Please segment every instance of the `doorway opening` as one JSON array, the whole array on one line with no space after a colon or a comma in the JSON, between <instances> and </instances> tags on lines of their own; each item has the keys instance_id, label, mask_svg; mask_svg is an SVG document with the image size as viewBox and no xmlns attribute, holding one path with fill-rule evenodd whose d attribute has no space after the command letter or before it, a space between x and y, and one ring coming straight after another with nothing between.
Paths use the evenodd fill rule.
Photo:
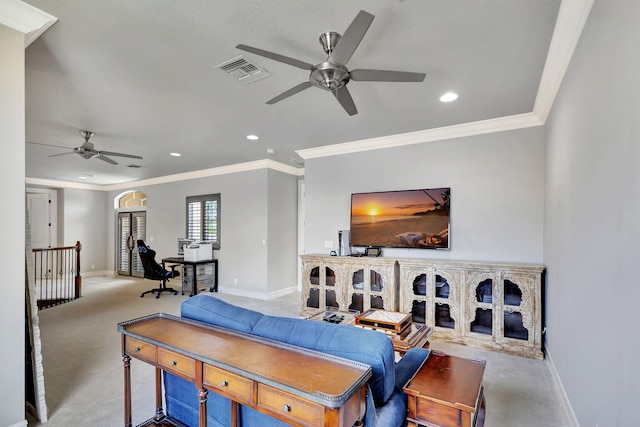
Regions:
<instances>
[{"instance_id":1,"label":"doorway opening","mask_svg":"<svg viewBox=\"0 0 640 427\"><path fill-rule=\"evenodd\" d=\"M137 191L129 191L116 197L114 201L116 209L116 240L115 244L116 252L116 268L117 274L126 276L143 277L144 273L144 269L136 249L136 240L146 240L146 207L147 197L144 193Z\"/></svg>"}]
</instances>

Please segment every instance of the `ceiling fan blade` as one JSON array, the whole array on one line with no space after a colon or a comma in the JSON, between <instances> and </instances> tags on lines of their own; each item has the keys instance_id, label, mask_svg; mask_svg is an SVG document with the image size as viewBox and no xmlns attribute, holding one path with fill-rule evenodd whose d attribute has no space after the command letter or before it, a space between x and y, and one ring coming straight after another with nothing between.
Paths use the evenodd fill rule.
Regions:
<instances>
[{"instance_id":1,"label":"ceiling fan blade","mask_svg":"<svg viewBox=\"0 0 640 427\"><path fill-rule=\"evenodd\" d=\"M38 145L52 147L56 148L71 149L71 148L63 146L51 144L41 143L38 142L24 141L28 144Z\"/></svg>"},{"instance_id":2,"label":"ceiling fan blade","mask_svg":"<svg viewBox=\"0 0 640 427\"><path fill-rule=\"evenodd\" d=\"M357 48L368 29L375 16L361 10L351 23L338 42L336 46L329 56L330 62L346 65Z\"/></svg>"},{"instance_id":3,"label":"ceiling fan blade","mask_svg":"<svg viewBox=\"0 0 640 427\"><path fill-rule=\"evenodd\" d=\"M101 154L99 154L98 153L97 158L113 165L117 165L118 163L111 159Z\"/></svg>"},{"instance_id":4,"label":"ceiling fan blade","mask_svg":"<svg viewBox=\"0 0 640 427\"><path fill-rule=\"evenodd\" d=\"M351 80L358 81L372 81L395 82L423 82L427 74L423 73L407 72L382 70L360 69L350 71Z\"/></svg>"},{"instance_id":5,"label":"ceiling fan blade","mask_svg":"<svg viewBox=\"0 0 640 427\"><path fill-rule=\"evenodd\" d=\"M54 157L66 155L70 154L74 154L75 152L73 151L69 151L71 152L67 152L51 155L47 156L50 157Z\"/></svg>"},{"instance_id":6,"label":"ceiling fan blade","mask_svg":"<svg viewBox=\"0 0 640 427\"><path fill-rule=\"evenodd\" d=\"M106 155L124 157L138 159L142 159L144 158L140 156L127 154L114 152L106 151L99 151L99 154Z\"/></svg>"},{"instance_id":7,"label":"ceiling fan blade","mask_svg":"<svg viewBox=\"0 0 640 427\"><path fill-rule=\"evenodd\" d=\"M268 58L277 61L291 65L295 67L307 70L311 70L315 67L313 65L299 60L275 53L260 49L241 44L237 44L236 48Z\"/></svg>"},{"instance_id":8,"label":"ceiling fan blade","mask_svg":"<svg viewBox=\"0 0 640 427\"><path fill-rule=\"evenodd\" d=\"M266 104L274 104L297 93L312 86L311 82L307 81L299 84L266 102Z\"/></svg>"},{"instance_id":9,"label":"ceiling fan blade","mask_svg":"<svg viewBox=\"0 0 640 427\"><path fill-rule=\"evenodd\" d=\"M352 116L358 113L357 109L349 91L345 85L333 92L336 98L348 114Z\"/></svg>"}]
</instances>

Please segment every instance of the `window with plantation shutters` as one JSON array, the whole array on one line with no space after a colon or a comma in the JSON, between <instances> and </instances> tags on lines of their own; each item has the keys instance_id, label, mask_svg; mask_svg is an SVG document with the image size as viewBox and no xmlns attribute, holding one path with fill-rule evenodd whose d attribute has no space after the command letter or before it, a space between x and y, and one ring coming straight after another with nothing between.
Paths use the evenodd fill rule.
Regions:
<instances>
[{"instance_id":1,"label":"window with plantation shutters","mask_svg":"<svg viewBox=\"0 0 640 427\"><path fill-rule=\"evenodd\" d=\"M220 249L220 194L214 194L198 196L190 196L186 198L186 238L197 241L205 241L211 243L214 249Z\"/></svg>"}]
</instances>

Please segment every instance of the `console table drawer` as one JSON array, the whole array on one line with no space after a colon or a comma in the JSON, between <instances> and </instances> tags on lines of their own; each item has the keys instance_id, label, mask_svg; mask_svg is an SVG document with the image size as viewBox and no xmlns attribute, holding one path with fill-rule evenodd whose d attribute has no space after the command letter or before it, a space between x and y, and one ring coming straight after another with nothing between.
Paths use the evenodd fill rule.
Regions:
<instances>
[{"instance_id":1,"label":"console table drawer","mask_svg":"<svg viewBox=\"0 0 640 427\"><path fill-rule=\"evenodd\" d=\"M154 364L156 363L157 348L155 345L146 343L146 342L130 337L126 337L125 344L125 348L126 354L144 361Z\"/></svg>"},{"instance_id":2,"label":"console table drawer","mask_svg":"<svg viewBox=\"0 0 640 427\"><path fill-rule=\"evenodd\" d=\"M191 358L169 350L162 348L158 348L158 366L167 371L176 374L193 381L195 378L195 360Z\"/></svg>"},{"instance_id":3,"label":"console table drawer","mask_svg":"<svg viewBox=\"0 0 640 427\"><path fill-rule=\"evenodd\" d=\"M227 394L234 396L240 400L246 402L253 404L254 402L254 381L237 375L228 371L208 365L204 365L203 381L206 386L219 390Z\"/></svg>"},{"instance_id":4,"label":"console table drawer","mask_svg":"<svg viewBox=\"0 0 640 427\"><path fill-rule=\"evenodd\" d=\"M317 404L263 384L258 383L258 406L269 410L293 421L306 425L318 425L318 423L323 423L324 415L324 406Z\"/></svg>"}]
</instances>

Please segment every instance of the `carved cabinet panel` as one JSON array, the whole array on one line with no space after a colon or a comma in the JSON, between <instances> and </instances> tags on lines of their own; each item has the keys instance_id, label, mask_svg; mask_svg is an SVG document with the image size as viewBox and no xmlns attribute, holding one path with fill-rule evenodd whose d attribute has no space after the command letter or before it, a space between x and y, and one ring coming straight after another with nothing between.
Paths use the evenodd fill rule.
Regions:
<instances>
[{"instance_id":1,"label":"carved cabinet panel","mask_svg":"<svg viewBox=\"0 0 640 427\"><path fill-rule=\"evenodd\" d=\"M327 307L332 307L340 310L364 312L370 308L380 308L396 312L398 308L397 295L397 282L396 278L397 264L396 259L357 257L339 257L323 255L302 255L301 315L306 316L312 315Z\"/></svg>"},{"instance_id":2,"label":"carved cabinet panel","mask_svg":"<svg viewBox=\"0 0 640 427\"><path fill-rule=\"evenodd\" d=\"M434 337L455 336L459 335L461 326L460 315L461 272L453 268L445 268L427 263L423 260L399 260L400 278L399 292L400 296L400 312L411 312L413 321L417 323L425 323L435 328Z\"/></svg>"},{"instance_id":3,"label":"carved cabinet panel","mask_svg":"<svg viewBox=\"0 0 640 427\"><path fill-rule=\"evenodd\" d=\"M346 310L346 295L345 291L346 285L346 277L344 273L344 264L337 262L333 262L335 257L313 256L302 256L302 287L301 300L302 307L301 314L305 316L314 314L323 309L330 307L342 310Z\"/></svg>"},{"instance_id":4,"label":"carved cabinet panel","mask_svg":"<svg viewBox=\"0 0 640 427\"><path fill-rule=\"evenodd\" d=\"M345 269L347 277L347 302L349 310L363 312L371 308L375 308L393 311L398 311L397 294L397 283L396 278L397 264L394 259L382 258L371 258L361 257L344 259Z\"/></svg>"}]
</instances>

